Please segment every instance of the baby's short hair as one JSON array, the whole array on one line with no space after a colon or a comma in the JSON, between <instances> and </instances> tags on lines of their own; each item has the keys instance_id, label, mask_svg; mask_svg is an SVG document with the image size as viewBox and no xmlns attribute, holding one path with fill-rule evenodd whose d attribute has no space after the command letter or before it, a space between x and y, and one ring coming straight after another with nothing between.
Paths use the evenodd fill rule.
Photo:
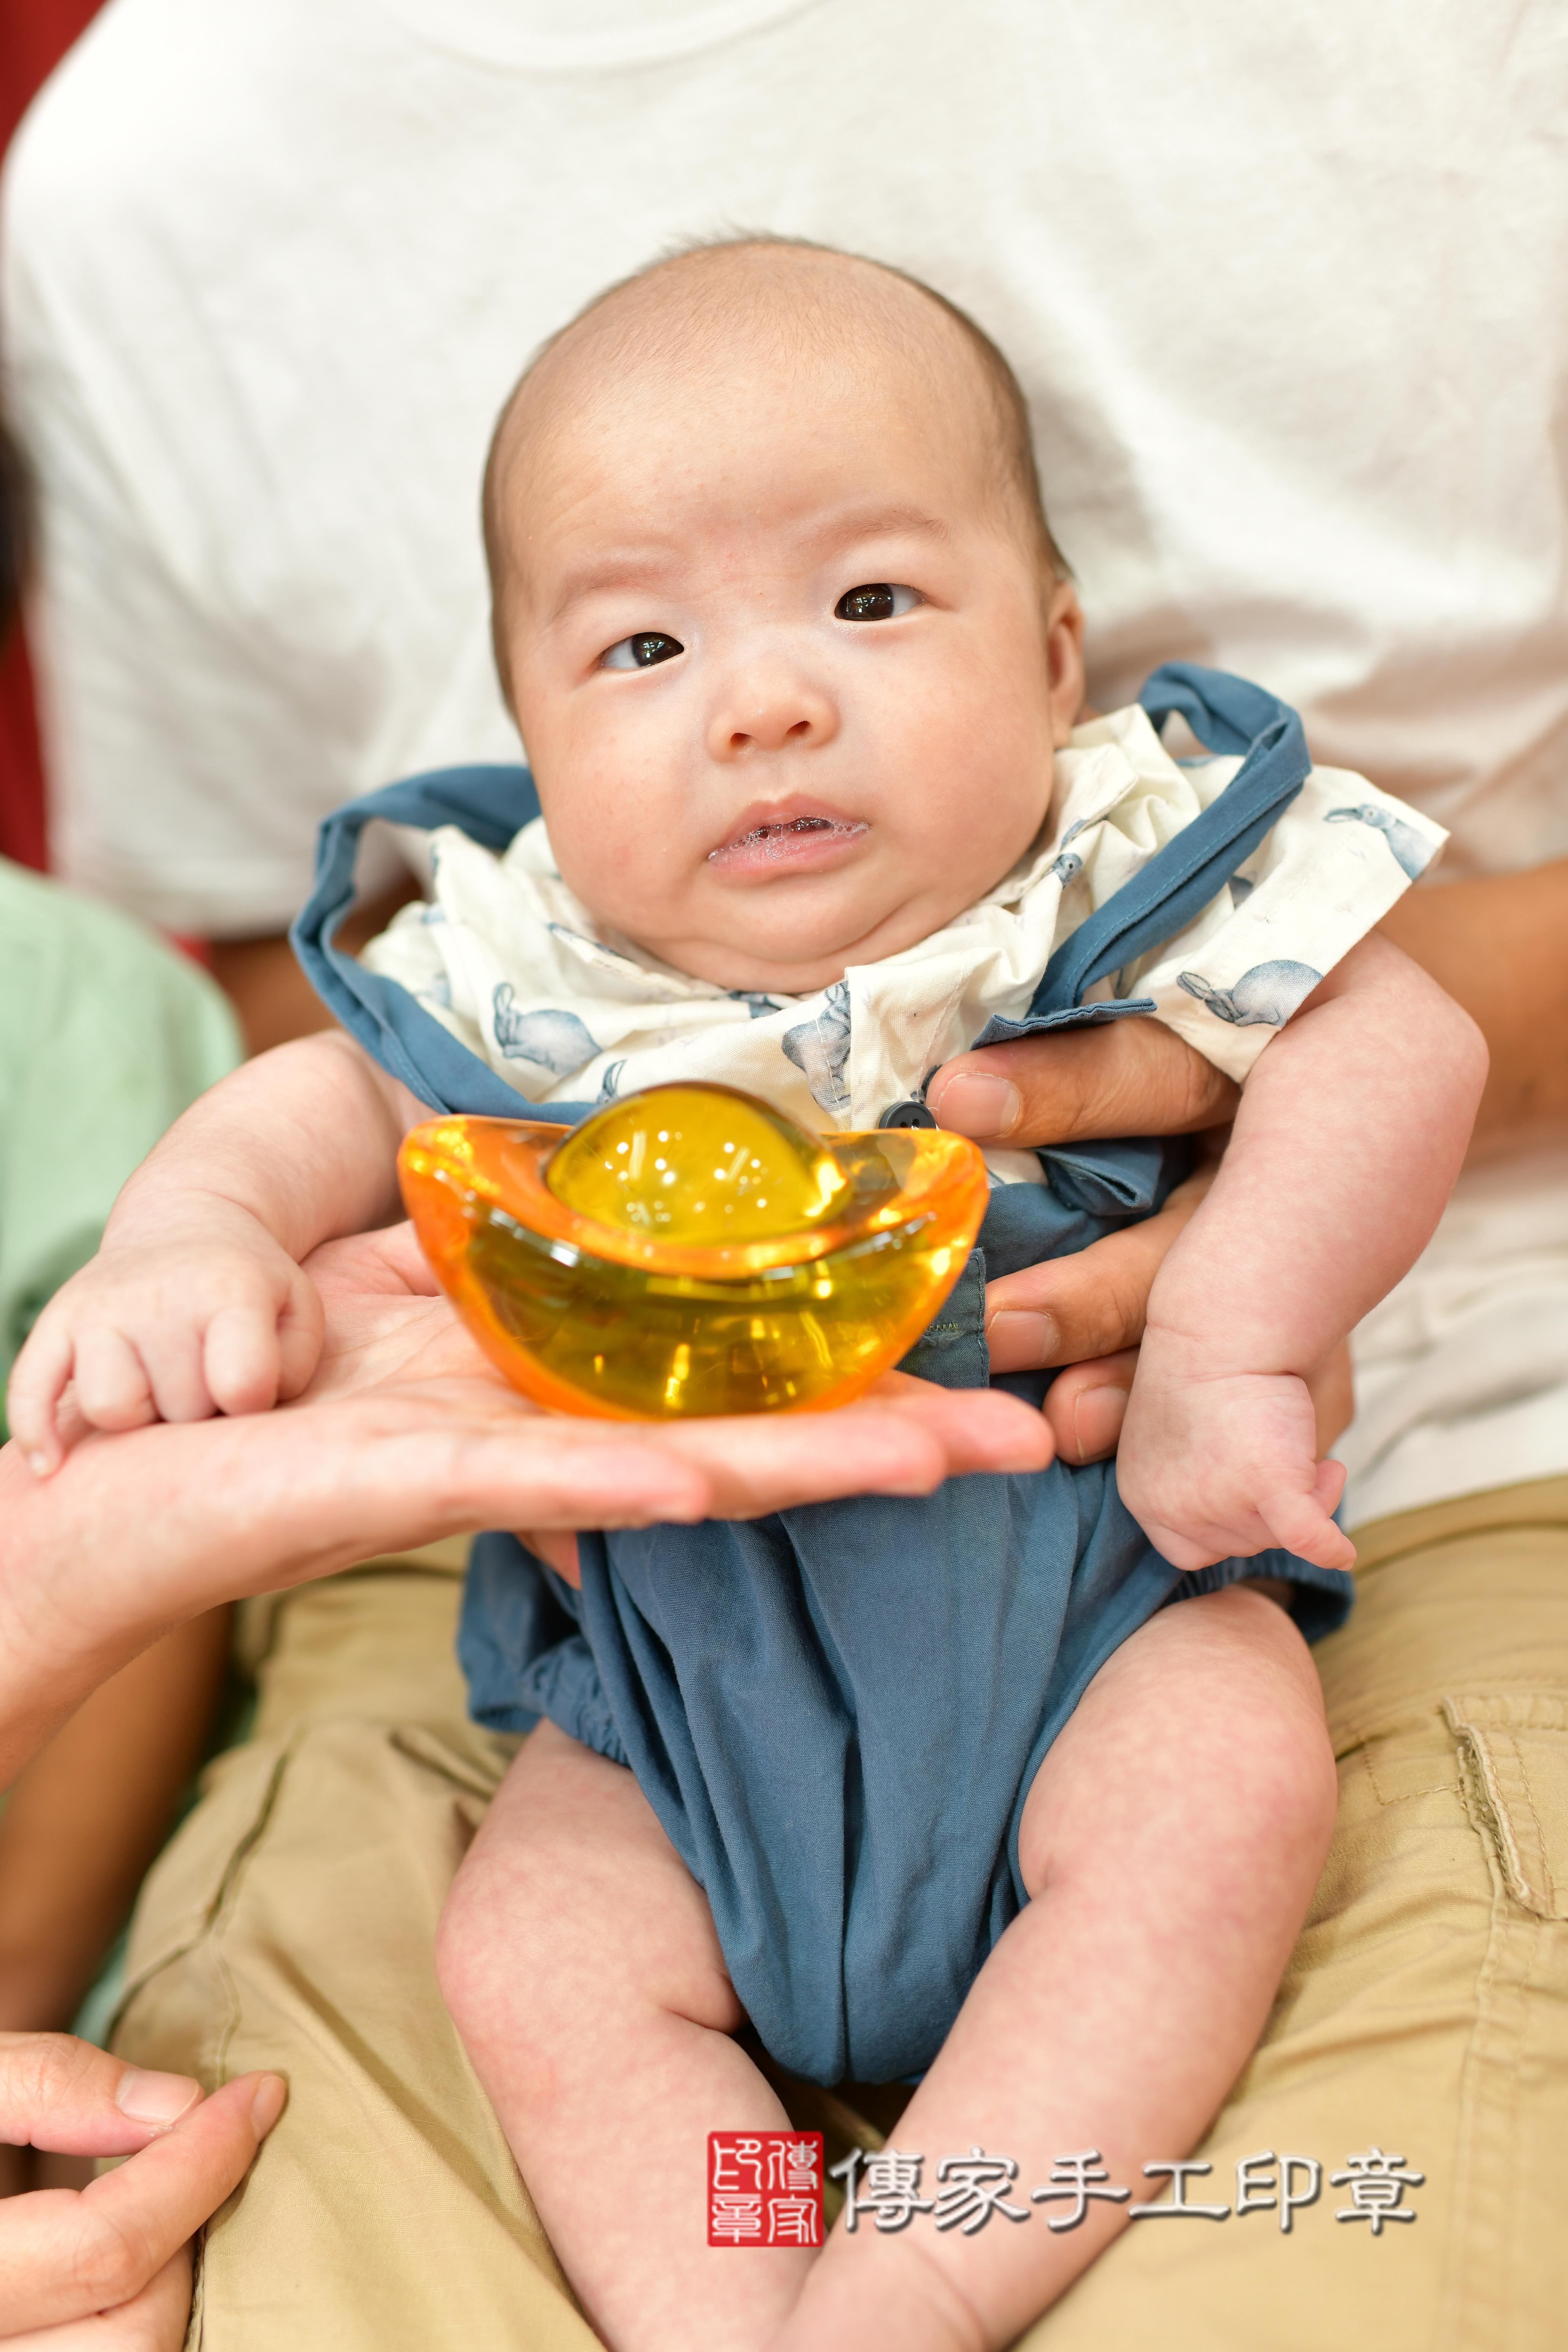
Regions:
<instances>
[{"instance_id":1,"label":"baby's short hair","mask_svg":"<svg viewBox=\"0 0 1568 2352\"><path fill-rule=\"evenodd\" d=\"M537 348L502 407L489 446L483 480L482 520L492 600L492 633L504 683L506 674L501 605L508 557L503 512L504 480L516 444L513 428L531 384L543 363L584 325L613 307L625 309L615 343L628 361L647 355L657 347L647 308L637 303L637 290L668 276L725 264L747 255L814 256L874 273L914 292L955 328L975 368L990 413L992 458L995 486L1046 584L1071 574L1047 521L1037 470L1026 402L1015 373L1001 350L962 308L916 277L886 263L801 238L743 232L715 239L695 240L672 247L641 269L605 289ZM683 357L700 356L706 325L693 304L693 317L681 346Z\"/></svg>"}]
</instances>

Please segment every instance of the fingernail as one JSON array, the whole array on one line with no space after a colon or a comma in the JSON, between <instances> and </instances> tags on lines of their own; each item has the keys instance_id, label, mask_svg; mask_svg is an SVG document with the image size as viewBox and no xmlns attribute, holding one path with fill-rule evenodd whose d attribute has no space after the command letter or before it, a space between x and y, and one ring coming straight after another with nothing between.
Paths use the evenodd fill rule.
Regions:
<instances>
[{"instance_id":1,"label":"fingernail","mask_svg":"<svg viewBox=\"0 0 1568 2352\"><path fill-rule=\"evenodd\" d=\"M131 2068L122 2077L116 2093L116 2105L132 2120L162 2126L171 2126L199 2101L203 2094L198 2082L174 2074Z\"/></svg>"},{"instance_id":2,"label":"fingernail","mask_svg":"<svg viewBox=\"0 0 1568 2352\"><path fill-rule=\"evenodd\" d=\"M1014 1371L1050 1367L1060 1360L1061 1342L1057 1318L1046 1312L1004 1309L993 1316L985 1330L993 1371Z\"/></svg>"},{"instance_id":3,"label":"fingernail","mask_svg":"<svg viewBox=\"0 0 1568 2352\"><path fill-rule=\"evenodd\" d=\"M258 2138L266 2136L276 2123L282 2111L287 2096L287 2085L281 2077L270 2074L263 2076L258 2084L251 2106L252 2126Z\"/></svg>"},{"instance_id":4,"label":"fingernail","mask_svg":"<svg viewBox=\"0 0 1568 2352\"><path fill-rule=\"evenodd\" d=\"M1022 1101L1017 1088L1009 1081L996 1075L976 1072L960 1072L950 1077L931 1100L931 1110L943 1128L976 1139L1004 1138L1015 1129L1022 1114Z\"/></svg>"},{"instance_id":5,"label":"fingernail","mask_svg":"<svg viewBox=\"0 0 1568 2352\"><path fill-rule=\"evenodd\" d=\"M48 1475L50 1467L49 1457L40 1450L35 1450L27 1454L26 1460L30 1471L37 1478L43 1479Z\"/></svg>"},{"instance_id":6,"label":"fingernail","mask_svg":"<svg viewBox=\"0 0 1568 2352\"><path fill-rule=\"evenodd\" d=\"M1073 1434L1077 1460L1080 1465L1113 1450L1119 1435L1128 1400L1128 1391L1108 1384L1080 1391L1073 1403Z\"/></svg>"}]
</instances>

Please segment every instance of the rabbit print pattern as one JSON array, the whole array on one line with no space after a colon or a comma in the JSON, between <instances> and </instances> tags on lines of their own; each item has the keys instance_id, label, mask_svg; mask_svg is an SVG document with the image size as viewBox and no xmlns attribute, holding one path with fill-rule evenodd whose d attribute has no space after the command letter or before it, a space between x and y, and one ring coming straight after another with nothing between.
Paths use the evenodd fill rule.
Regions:
<instances>
[{"instance_id":1,"label":"rabbit print pattern","mask_svg":"<svg viewBox=\"0 0 1568 2352\"><path fill-rule=\"evenodd\" d=\"M447 824L434 830L436 905L405 909L362 960L418 997L422 1009L541 1110L553 1101L580 1110L655 1084L707 1080L747 1088L817 1131L875 1128L885 1113L921 1093L933 1068L973 1045L992 1019L1023 1022L1051 953L1226 789L1238 763L1232 758L1177 762L1139 706L1083 724L1057 758L1048 824L1009 876L942 929L892 957L850 968L822 992L796 998L745 984L724 987L675 971L624 938L600 939L591 913L562 882L542 820L524 825L500 854ZM1348 772L1315 770L1236 878L1163 946L1090 990L1090 996L1139 1003L1237 1080L1325 972L1379 920L1443 841L1439 827ZM1035 1154L994 1153L994 1181L1042 1181Z\"/></svg>"}]
</instances>

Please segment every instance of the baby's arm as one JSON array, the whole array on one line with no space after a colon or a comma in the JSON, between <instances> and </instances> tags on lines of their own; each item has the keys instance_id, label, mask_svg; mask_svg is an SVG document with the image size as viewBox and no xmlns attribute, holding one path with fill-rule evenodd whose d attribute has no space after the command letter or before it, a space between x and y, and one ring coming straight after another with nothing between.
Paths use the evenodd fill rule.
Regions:
<instances>
[{"instance_id":1,"label":"baby's arm","mask_svg":"<svg viewBox=\"0 0 1568 2352\"><path fill-rule=\"evenodd\" d=\"M403 1132L426 1112L345 1036L330 1032L276 1048L229 1076L189 1109L126 1183L109 1219L99 1255L55 1295L42 1313L14 1368L6 1404L11 1429L38 1475L52 1472L64 1457L58 1406L68 1381L82 1420L106 1431L264 1409L303 1390L316 1366L321 1341L321 1303L298 1262L322 1241L384 1223L395 1207L395 1157Z\"/></svg>"},{"instance_id":2,"label":"baby's arm","mask_svg":"<svg viewBox=\"0 0 1568 2352\"><path fill-rule=\"evenodd\" d=\"M1121 1494L1162 1553L1184 1570L1279 1544L1324 1567L1348 1567L1355 1553L1329 1516L1343 1489L1343 1467L1318 1461L1305 1379L1406 1271L1430 1237L1458 1172L1486 1075L1486 1049L1474 1023L1415 965L1374 935L1346 955L1253 1066L1220 1174L1158 1273L1117 1460Z\"/></svg>"}]
</instances>

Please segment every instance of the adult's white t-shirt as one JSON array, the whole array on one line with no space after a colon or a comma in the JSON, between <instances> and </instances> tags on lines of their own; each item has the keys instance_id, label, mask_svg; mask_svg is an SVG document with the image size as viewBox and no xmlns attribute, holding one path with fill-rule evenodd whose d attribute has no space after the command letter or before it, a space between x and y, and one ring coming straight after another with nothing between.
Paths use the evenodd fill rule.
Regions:
<instances>
[{"instance_id":1,"label":"adult's white t-shirt","mask_svg":"<svg viewBox=\"0 0 1568 2352\"><path fill-rule=\"evenodd\" d=\"M854 247L914 270L971 310L1007 351L1029 395L1052 520L1084 591L1095 699L1114 708L1159 659L1183 655L1253 675L1300 706L1318 760L1363 770L1452 829L1447 875L1510 869L1568 852L1568 19L1556 0L1206 2L1197 12L1144 0L1049 11L1032 0L112 0L28 118L5 176L4 313L13 400L39 480L44 530L37 616L58 859L68 875L175 928L234 936L281 927L306 890L315 822L342 799L420 767L517 755L490 669L476 491L492 417L530 350L592 294L676 239L755 226ZM1568 1308L1563 1162L1471 1179L1438 1244L1459 1257L1413 1275L1363 1354L1383 1415L1352 1438L1355 1517L1568 1466L1568 1372L1542 1331L1517 1360L1518 1284ZM1503 1396L1468 1411L1480 1326L1492 1333ZM1420 1416L1405 1427L1398 1396L1441 1358Z\"/></svg>"}]
</instances>

